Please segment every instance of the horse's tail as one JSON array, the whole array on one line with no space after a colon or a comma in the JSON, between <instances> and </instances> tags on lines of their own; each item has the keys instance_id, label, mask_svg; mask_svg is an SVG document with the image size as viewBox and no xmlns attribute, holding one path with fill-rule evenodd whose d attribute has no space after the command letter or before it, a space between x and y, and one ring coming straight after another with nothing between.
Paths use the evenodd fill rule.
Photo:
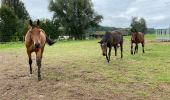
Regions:
<instances>
[{"instance_id":1,"label":"horse's tail","mask_svg":"<svg viewBox=\"0 0 170 100\"><path fill-rule=\"evenodd\" d=\"M54 41L53 40L46 36L46 42L49 43L47 44L51 46L52 45L56 42Z\"/></svg>"}]
</instances>

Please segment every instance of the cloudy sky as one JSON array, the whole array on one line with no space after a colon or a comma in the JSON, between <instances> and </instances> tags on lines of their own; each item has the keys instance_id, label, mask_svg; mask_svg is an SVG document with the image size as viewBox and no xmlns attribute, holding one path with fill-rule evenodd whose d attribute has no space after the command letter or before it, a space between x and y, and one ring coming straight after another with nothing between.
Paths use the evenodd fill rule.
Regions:
<instances>
[{"instance_id":1,"label":"cloudy sky","mask_svg":"<svg viewBox=\"0 0 170 100\"><path fill-rule=\"evenodd\" d=\"M131 19L133 16L137 16L145 18L147 22L147 26L149 27L160 28L166 28L170 26L170 0L92 0L94 7L95 11L99 14L103 15L104 18L101 24L101 25L105 26L124 27L129 27L131 20ZM49 0L22 0L25 4L26 8L28 11L31 17L31 18L35 19L46 18L52 18L53 13L51 12L49 12L48 8Z\"/></svg>"}]
</instances>

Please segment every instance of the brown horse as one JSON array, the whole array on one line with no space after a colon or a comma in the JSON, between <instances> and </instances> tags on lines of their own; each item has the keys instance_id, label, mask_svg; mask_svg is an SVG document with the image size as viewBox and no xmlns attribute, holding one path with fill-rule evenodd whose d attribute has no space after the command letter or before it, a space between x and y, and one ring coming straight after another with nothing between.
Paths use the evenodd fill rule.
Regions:
<instances>
[{"instance_id":1,"label":"brown horse","mask_svg":"<svg viewBox=\"0 0 170 100\"><path fill-rule=\"evenodd\" d=\"M116 32L106 32L104 36L103 36L101 41L97 43L100 43L102 51L103 56L106 56L106 60L107 60L109 64L110 59L112 46L114 47L115 52L115 56L117 56L117 52L118 44L120 44L121 56L122 59L123 57L123 36L121 32L120 32L114 31ZM109 48L108 56L107 54L107 48Z\"/></svg>"},{"instance_id":2,"label":"brown horse","mask_svg":"<svg viewBox=\"0 0 170 100\"><path fill-rule=\"evenodd\" d=\"M39 26L40 22L39 19L36 24L33 24L31 20L30 19L29 23L31 27L28 31L25 36L25 45L27 49L28 58L29 58L30 74L32 74L32 62L31 53L34 52L36 53L36 61L38 68L38 80L41 80L40 67L41 69L41 62L42 58L45 45L46 42L50 45L54 44L55 42L48 38L43 30L39 28L41 27Z\"/></svg>"},{"instance_id":3,"label":"brown horse","mask_svg":"<svg viewBox=\"0 0 170 100\"><path fill-rule=\"evenodd\" d=\"M134 53L134 56L136 52L137 54L138 50L138 44L141 43L142 44L143 52L144 53L145 52L144 49L144 33L140 32L138 32L135 28L134 32L132 29L131 32L132 32L131 39L131 54L133 55ZM135 43L136 44L134 49L136 50L133 50L133 43Z\"/></svg>"}]
</instances>

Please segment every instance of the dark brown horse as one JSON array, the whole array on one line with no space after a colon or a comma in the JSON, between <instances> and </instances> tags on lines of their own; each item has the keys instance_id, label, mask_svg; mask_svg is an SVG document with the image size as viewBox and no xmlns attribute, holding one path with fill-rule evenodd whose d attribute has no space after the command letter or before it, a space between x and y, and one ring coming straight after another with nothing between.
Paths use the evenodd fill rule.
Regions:
<instances>
[{"instance_id":1,"label":"dark brown horse","mask_svg":"<svg viewBox=\"0 0 170 100\"><path fill-rule=\"evenodd\" d=\"M34 52L36 53L36 61L38 68L38 80L41 80L40 67L41 69L41 62L42 58L45 45L46 42L50 45L54 44L56 42L54 42L46 36L45 32L42 29L41 30L39 25L40 23L39 19L36 24L33 24L31 20L30 21L29 23L31 27L28 31L25 36L25 45L27 49L28 58L29 58L30 74L32 74L32 62L31 53Z\"/></svg>"},{"instance_id":2,"label":"dark brown horse","mask_svg":"<svg viewBox=\"0 0 170 100\"><path fill-rule=\"evenodd\" d=\"M144 33L140 32L138 32L135 28L134 32L132 29L131 32L132 32L131 39L131 53L132 55L138 52L138 44L141 43L142 44L143 52L144 53L145 52L144 49ZM135 46L135 48L133 48L133 43L137 44ZM134 49L134 50L133 51L133 49Z\"/></svg>"},{"instance_id":3,"label":"dark brown horse","mask_svg":"<svg viewBox=\"0 0 170 100\"><path fill-rule=\"evenodd\" d=\"M97 43L100 43L102 51L103 56L106 56L107 61L109 62L110 60L112 45L114 48L115 52L115 56L117 56L117 52L118 44L120 44L121 56L122 59L123 57L123 36L121 32L120 32L114 31L116 32L106 32L104 36L103 36L101 41ZM109 48L109 51L107 55L107 52L107 48Z\"/></svg>"}]
</instances>

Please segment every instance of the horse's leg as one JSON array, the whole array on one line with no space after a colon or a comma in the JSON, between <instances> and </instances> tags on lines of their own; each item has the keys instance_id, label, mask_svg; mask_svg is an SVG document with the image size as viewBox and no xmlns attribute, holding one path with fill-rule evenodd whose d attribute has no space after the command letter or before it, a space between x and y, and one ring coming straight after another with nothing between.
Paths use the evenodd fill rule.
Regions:
<instances>
[{"instance_id":1,"label":"horse's leg","mask_svg":"<svg viewBox=\"0 0 170 100\"><path fill-rule=\"evenodd\" d=\"M144 43L142 43L143 54L144 52L145 54L144 47Z\"/></svg>"},{"instance_id":2,"label":"horse's leg","mask_svg":"<svg viewBox=\"0 0 170 100\"><path fill-rule=\"evenodd\" d=\"M27 62L29 62L30 70L30 74L32 74L32 63L31 52L27 51L28 57L29 57L29 61Z\"/></svg>"},{"instance_id":3,"label":"horse's leg","mask_svg":"<svg viewBox=\"0 0 170 100\"><path fill-rule=\"evenodd\" d=\"M138 43L136 46L136 53L138 53Z\"/></svg>"},{"instance_id":4,"label":"horse's leg","mask_svg":"<svg viewBox=\"0 0 170 100\"><path fill-rule=\"evenodd\" d=\"M138 46L137 42L135 46L134 55L135 55L137 48L137 44Z\"/></svg>"},{"instance_id":5,"label":"horse's leg","mask_svg":"<svg viewBox=\"0 0 170 100\"><path fill-rule=\"evenodd\" d=\"M42 53L41 49L37 52L36 53L36 60L38 68L38 79L40 82L41 78L41 69L40 71L41 67L41 58L42 60L41 53L42 55L41 51Z\"/></svg>"},{"instance_id":6,"label":"horse's leg","mask_svg":"<svg viewBox=\"0 0 170 100\"><path fill-rule=\"evenodd\" d=\"M41 48L41 60L43 56L44 48L45 46Z\"/></svg>"},{"instance_id":7,"label":"horse's leg","mask_svg":"<svg viewBox=\"0 0 170 100\"><path fill-rule=\"evenodd\" d=\"M114 46L115 54L116 57L117 55L117 46Z\"/></svg>"},{"instance_id":8,"label":"horse's leg","mask_svg":"<svg viewBox=\"0 0 170 100\"><path fill-rule=\"evenodd\" d=\"M123 43L120 43L121 54L121 58L123 58Z\"/></svg>"},{"instance_id":9,"label":"horse's leg","mask_svg":"<svg viewBox=\"0 0 170 100\"><path fill-rule=\"evenodd\" d=\"M112 47L110 45L109 50L109 55L108 53L109 57L109 61L110 61L111 51Z\"/></svg>"},{"instance_id":10,"label":"horse's leg","mask_svg":"<svg viewBox=\"0 0 170 100\"><path fill-rule=\"evenodd\" d=\"M108 59L107 49L106 52L106 59L109 64L109 57Z\"/></svg>"},{"instance_id":11,"label":"horse's leg","mask_svg":"<svg viewBox=\"0 0 170 100\"><path fill-rule=\"evenodd\" d=\"M131 55L133 55L133 43L131 43Z\"/></svg>"}]
</instances>

